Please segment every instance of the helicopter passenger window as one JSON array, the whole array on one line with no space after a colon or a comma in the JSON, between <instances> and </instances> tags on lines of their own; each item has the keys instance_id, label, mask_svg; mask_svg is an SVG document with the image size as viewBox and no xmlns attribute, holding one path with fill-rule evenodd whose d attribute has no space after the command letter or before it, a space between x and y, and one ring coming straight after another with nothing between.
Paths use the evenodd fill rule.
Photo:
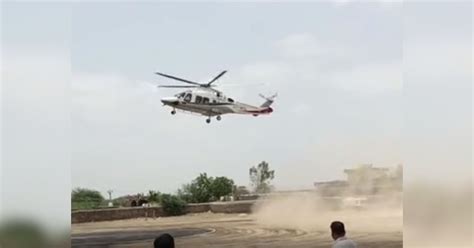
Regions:
<instances>
[{"instance_id":1,"label":"helicopter passenger window","mask_svg":"<svg viewBox=\"0 0 474 248\"><path fill-rule=\"evenodd\" d=\"M189 93L185 95L184 99L185 100L183 101L190 102L192 97L191 93Z\"/></svg>"},{"instance_id":2,"label":"helicopter passenger window","mask_svg":"<svg viewBox=\"0 0 474 248\"><path fill-rule=\"evenodd\" d=\"M228 101L232 103L235 101L231 98L228 98Z\"/></svg>"},{"instance_id":3,"label":"helicopter passenger window","mask_svg":"<svg viewBox=\"0 0 474 248\"><path fill-rule=\"evenodd\" d=\"M196 104L200 104L202 100L202 97L200 96L196 96L195 102Z\"/></svg>"},{"instance_id":4,"label":"helicopter passenger window","mask_svg":"<svg viewBox=\"0 0 474 248\"><path fill-rule=\"evenodd\" d=\"M202 101L203 104L208 104L209 102L209 98L204 97Z\"/></svg>"}]
</instances>

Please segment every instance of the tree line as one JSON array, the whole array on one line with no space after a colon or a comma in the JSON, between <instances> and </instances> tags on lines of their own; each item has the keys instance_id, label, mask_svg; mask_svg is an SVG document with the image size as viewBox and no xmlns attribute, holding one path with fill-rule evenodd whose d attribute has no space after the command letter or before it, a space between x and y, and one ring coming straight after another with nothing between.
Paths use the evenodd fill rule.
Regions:
<instances>
[{"instance_id":1,"label":"tree line","mask_svg":"<svg viewBox=\"0 0 474 248\"><path fill-rule=\"evenodd\" d=\"M179 215L184 213L186 204L191 203L203 203L221 200L223 198L233 197L237 200L242 195L251 193L245 186L237 186L232 179L225 177L210 177L206 173L202 173L189 183L184 185L178 190L176 194L164 194L158 191L150 190L147 195L142 198L146 198L146 202L159 204L168 215ZM90 209L106 207L108 203L99 191L81 188L75 188L71 194L71 205L72 209ZM265 161L263 161L256 166L252 166L249 171L250 184L254 193L268 193L273 190L271 183L275 174L274 170L270 170L270 165ZM119 202L115 201L113 206L120 206Z\"/></svg>"}]
</instances>

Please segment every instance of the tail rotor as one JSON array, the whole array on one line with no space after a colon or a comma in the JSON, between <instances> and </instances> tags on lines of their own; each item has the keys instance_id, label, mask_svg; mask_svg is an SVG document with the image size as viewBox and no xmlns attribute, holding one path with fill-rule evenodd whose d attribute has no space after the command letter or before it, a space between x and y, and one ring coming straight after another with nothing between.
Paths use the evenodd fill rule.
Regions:
<instances>
[{"instance_id":1,"label":"tail rotor","mask_svg":"<svg viewBox=\"0 0 474 248\"><path fill-rule=\"evenodd\" d=\"M277 97L277 93L275 93L275 94L269 97L264 96L263 94L259 94L259 96L266 100L261 106L262 107L268 107L273 103L275 98Z\"/></svg>"}]
</instances>

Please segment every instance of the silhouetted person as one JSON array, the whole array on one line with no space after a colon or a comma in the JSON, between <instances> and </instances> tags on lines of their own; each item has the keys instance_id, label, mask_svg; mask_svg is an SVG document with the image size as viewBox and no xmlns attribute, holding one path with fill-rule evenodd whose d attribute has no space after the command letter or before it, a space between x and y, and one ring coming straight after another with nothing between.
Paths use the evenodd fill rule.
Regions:
<instances>
[{"instance_id":1,"label":"silhouetted person","mask_svg":"<svg viewBox=\"0 0 474 248\"><path fill-rule=\"evenodd\" d=\"M330 224L332 238L335 240L334 245L333 243L333 248L356 248L357 246L355 242L349 239L345 236L346 234L345 227L343 223L339 221L335 221Z\"/></svg>"},{"instance_id":2,"label":"silhouetted person","mask_svg":"<svg viewBox=\"0 0 474 248\"><path fill-rule=\"evenodd\" d=\"M174 243L174 239L171 235L166 233L161 235L157 238L155 239L154 244L154 248L173 248L175 247Z\"/></svg>"}]
</instances>

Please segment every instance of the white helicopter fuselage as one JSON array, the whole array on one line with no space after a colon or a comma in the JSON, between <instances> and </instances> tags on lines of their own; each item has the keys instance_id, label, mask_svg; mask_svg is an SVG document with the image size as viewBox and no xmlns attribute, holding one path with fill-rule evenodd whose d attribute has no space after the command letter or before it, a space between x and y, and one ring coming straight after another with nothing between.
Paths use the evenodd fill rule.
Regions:
<instances>
[{"instance_id":1,"label":"white helicopter fuselage","mask_svg":"<svg viewBox=\"0 0 474 248\"><path fill-rule=\"evenodd\" d=\"M273 113L273 109L269 106L273 103L276 94L270 97L261 96L267 100L259 107L237 102L233 99L227 97L219 91L214 89L213 83L226 73L227 71L224 70L210 81L206 83L200 83L159 72L155 74L187 84L189 85L160 85L157 87L166 88L190 88L192 89L179 93L172 97L166 97L161 99L162 103L173 108L171 112L173 115L176 114L176 109L201 114L208 117L205 122L210 123L211 117L216 116L216 120L221 120L221 115L228 114L244 114L256 116Z\"/></svg>"},{"instance_id":2,"label":"white helicopter fuselage","mask_svg":"<svg viewBox=\"0 0 474 248\"><path fill-rule=\"evenodd\" d=\"M273 99L268 98L266 102L259 107L238 102L231 98L227 97L221 92L214 89L204 88L196 88L198 89L189 90L179 93L172 97L165 97L161 99L162 103L173 108L172 114L174 114L176 109L197 113L201 114L208 117L217 116L220 120L220 116L226 114L249 114L255 116L273 113L273 109L269 106L273 103Z\"/></svg>"}]
</instances>

